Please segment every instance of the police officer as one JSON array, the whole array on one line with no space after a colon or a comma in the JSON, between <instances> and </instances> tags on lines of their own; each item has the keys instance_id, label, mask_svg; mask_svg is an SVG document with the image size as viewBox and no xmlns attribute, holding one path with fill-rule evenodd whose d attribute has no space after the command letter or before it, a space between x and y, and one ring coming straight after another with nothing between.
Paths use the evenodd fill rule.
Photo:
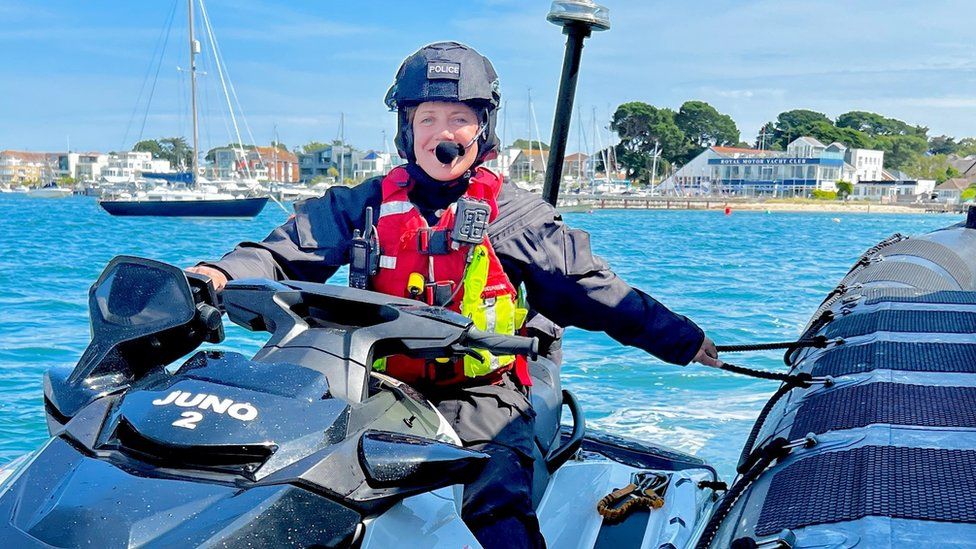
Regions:
<instances>
[{"instance_id":1,"label":"police officer","mask_svg":"<svg viewBox=\"0 0 976 549\"><path fill-rule=\"evenodd\" d=\"M323 282L348 262L353 231L366 227L365 210L371 206L379 242L381 265L368 284L374 290L411 297L459 311L473 319L476 326L508 334L520 329L541 339L543 354L558 364L562 358L559 343L564 325L605 332L623 344L638 347L669 363L720 365L714 345L698 326L618 278L603 260L591 253L588 233L565 226L558 212L538 196L521 190L480 165L497 151L496 114L501 99L497 76L490 62L471 48L453 41L428 45L403 61L385 101L398 115L397 149L407 163L384 176L368 180L353 188L336 187L321 197L296 204L296 215L259 243L243 242L219 261L199 264L189 270L210 276L219 290L231 279L251 278L290 279ZM465 487L462 517L485 547L544 547L531 499L534 414L528 398L530 381L524 362L518 357L496 357L484 352L480 361L470 357L455 363L425 362L394 356L373 365L420 388L453 426L465 445L488 453L492 458L479 479ZM457 219L482 216L490 222L482 241L456 240ZM524 288L529 311L525 322L519 288Z\"/></svg>"}]
</instances>

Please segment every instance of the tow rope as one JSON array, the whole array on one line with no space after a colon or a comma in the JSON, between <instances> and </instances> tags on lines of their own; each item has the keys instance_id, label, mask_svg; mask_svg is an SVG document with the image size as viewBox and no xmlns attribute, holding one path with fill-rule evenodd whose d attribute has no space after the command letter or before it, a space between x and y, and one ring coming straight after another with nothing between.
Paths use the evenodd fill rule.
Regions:
<instances>
[{"instance_id":1,"label":"tow rope","mask_svg":"<svg viewBox=\"0 0 976 549\"><path fill-rule=\"evenodd\" d=\"M749 376L755 378L781 382L791 389L794 388L805 388L821 384L827 386L833 385L833 380L830 376L815 377L808 373L804 372L797 374L789 374L759 370L744 367L729 363L723 363L718 369L732 373Z\"/></svg>"},{"instance_id":2,"label":"tow rope","mask_svg":"<svg viewBox=\"0 0 976 549\"><path fill-rule=\"evenodd\" d=\"M751 430L740 455L736 470L739 474L744 474L760 460L762 448L754 452L753 448L767 417L777 402L792 390L796 388L808 388L815 385L830 387L835 383L831 376L814 377L809 373L803 372L796 374L790 374L751 369L724 362L718 369L734 373L762 379L782 382L782 385L765 404ZM801 339L794 343L732 346L724 347L725 352L736 352L748 350L753 350L764 345L763 349L776 348L775 345L788 345L798 349L800 344L810 347L825 348L828 344L840 345L844 343L844 339L829 340L822 335L807 339Z\"/></svg>"},{"instance_id":3,"label":"tow rope","mask_svg":"<svg viewBox=\"0 0 976 549\"><path fill-rule=\"evenodd\" d=\"M763 379L782 382L791 388L806 388L816 384L824 384L829 386L832 382L831 377L814 377L807 373L789 374L752 369L729 363L724 363L717 368L728 372ZM840 345L844 343L844 339L838 338L831 341L821 334L811 338L802 338L796 341L771 343L736 345L716 346L717 352L740 352L782 349L788 349L787 355L798 349L810 347L817 348L825 348L829 345Z\"/></svg>"},{"instance_id":4,"label":"tow rope","mask_svg":"<svg viewBox=\"0 0 976 549\"><path fill-rule=\"evenodd\" d=\"M620 522L638 508L644 508L649 511L660 508L664 505L664 496L670 479L667 475L656 473L636 473L632 479L631 483L624 487L613 491L598 502L597 510L607 523L612 524Z\"/></svg>"},{"instance_id":5,"label":"tow rope","mask_svg":"<svg viewBox=\"0 0 976 549\"><path fill-rule=\"evenodd\" d=\"M832 341L821 334L811 338L806 338L791 342L782 342L757 344L716 346L717 352L737 352L758 351L784 349L791 350L810 347L817 348L826 348ZM836 343L836 340L832 342Z\"/></svg>"}]
</instances>

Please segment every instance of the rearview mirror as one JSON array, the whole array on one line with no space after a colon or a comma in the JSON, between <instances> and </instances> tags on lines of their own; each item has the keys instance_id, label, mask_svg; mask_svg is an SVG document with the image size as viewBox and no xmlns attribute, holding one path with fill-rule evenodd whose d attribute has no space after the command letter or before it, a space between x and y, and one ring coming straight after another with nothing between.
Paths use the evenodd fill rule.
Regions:
<instances>
[{"instance_id":1,"label":"rearview mirror","mask_svg":"<svg viewBox=\"0 0 976 549\"><path fill-rule=\"evenodd\" d=\"M464 484L475 479L490 457L486 454L425 438L392 432L369 430L361 436L359 446L359 458L368 485L372 488L419 488L430 490L455 484Z\"/></svg>"}]
</instances>

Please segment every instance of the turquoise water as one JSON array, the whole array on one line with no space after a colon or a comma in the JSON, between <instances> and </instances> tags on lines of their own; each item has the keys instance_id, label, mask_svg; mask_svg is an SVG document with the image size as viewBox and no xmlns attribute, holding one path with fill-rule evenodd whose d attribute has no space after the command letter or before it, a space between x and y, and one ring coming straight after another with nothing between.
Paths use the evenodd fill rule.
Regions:
<instances>
[{"instance_id":1,"label":"turquoise water","mask_svg":"<svg viewBox=\"0 0 976 549\"><path fill-rule=\"evenodd\" d=\"M590 231L594 250L606 259L621 277L696 321L720 344L786 340L796 336L825 295L865 249L894 232L917 234L956 223L962 216L734 212L730 217L716 211L630 211L565 214L567 223ZM46 437L42 405L42 372L54 365L74 365L88 342L87 289L110 259L119 253L148 257L186 266L202 259L215 259L241 240L262 238L287 216L272 204L255 220L198 220L114 218L101 211L91 198L39 199L0 194L0 386L0 464L38 446ZM565 342L564 382L582 401L589 425L688 451L710 460L727 478L755 416L776 385L693 366L683 368L665 364L638 350L623 347L604 335L570 329ZM255 352L261 339L232 324L221 347ZM735 363L769 369L783 368L780 352L735 356Z\"/></svg>"}]
</instances>

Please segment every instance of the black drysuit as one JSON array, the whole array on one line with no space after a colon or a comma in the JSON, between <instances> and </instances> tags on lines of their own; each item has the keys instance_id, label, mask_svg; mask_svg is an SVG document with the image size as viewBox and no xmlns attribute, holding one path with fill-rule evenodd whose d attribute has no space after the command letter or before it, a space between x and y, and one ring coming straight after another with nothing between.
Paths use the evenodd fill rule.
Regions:
<instances>
[{"instance_id":1,"label":"black drysuit","mask_svg":"<svg viewBox=\"0 0 976 549\"><path fill-rule=\"evenodd\" d=\"M693 359L705 335L690 319L677 315L645 293L631 287L613 273L604 261L591 253L588 233L565 226L558 212L538 196L506 183L497 198L498 216L489 227L489 239L513 285L523 284L531 311L527 328L541 339L543 353L558 364L561 358L559 340L565 325L604 332L623 344L638 347L665 361L685 365ZM465 444L493 456L482 477L465 488L462 517L485 547L539 546L543 544L531 500L534 415L525 389L511 376L499 385L479 386L449 391L425 392L452 425ZM353 230L365 227L365 209L371 206L376 224L381 200L381 178L373 178L353 188L334 187L322 197L297 203L296 215L259 243L243 242L219 261L203 264L223 271L230 279L259 278L323 282L349 261L348 248ZM433 191L426 194L416 193L420 184L409 195L429 221L464 190Z\"/></svg>"}]
</instances>

